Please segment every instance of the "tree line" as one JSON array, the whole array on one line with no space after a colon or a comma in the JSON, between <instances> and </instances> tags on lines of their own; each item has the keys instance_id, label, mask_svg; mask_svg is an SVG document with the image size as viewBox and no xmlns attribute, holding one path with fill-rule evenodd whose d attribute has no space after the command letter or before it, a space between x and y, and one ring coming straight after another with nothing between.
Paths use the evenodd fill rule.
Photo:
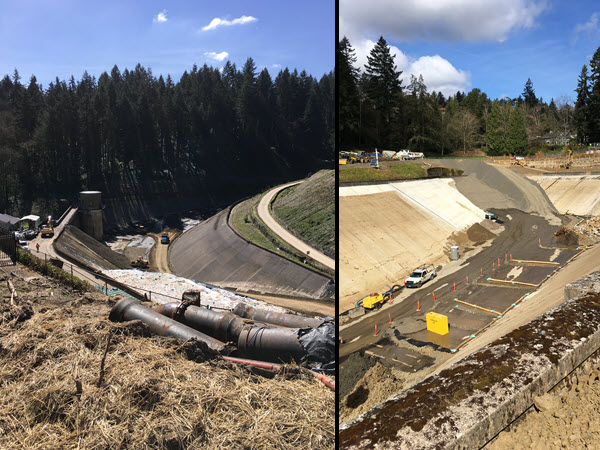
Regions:
<instances>
[{"instance_id":1,"label":"tree line","mask_svg":"<svg viewBox=\"0 0 600 450\"><path fill-rule=\"evenodd\" d=\"M461 150L465 151L479 148L491 155L514 154L523 155L557 136L568 135L574 130L574 108L571 100L564 95L547 103L536 97L531 79L527 80L522 94L515 98L491 99L477 87L466 93L459 91L447 98L440 92L429 92L422 76L411 75L409 84L404 86L389 46L382 35L367 57L367 63L362 69L356 66L356 53L349 40L345 36L338 42L337 53L339 68L339 101L338 105L339 123L338 147L345 150L355 148L401 149L406 148L416 151L442 154L452 151Z\"/></svg>"},{"instance_id":2,"label":"tree line","mask_svg":"<svg viewBox=\"0 0 600 450\"><path fill-rule=\"evenodd\" d=\"M0 81L0 212L26 214L38 201L64 198L72 201L81 189L98 189L110 196L179 192L216 195L223 190L249 196L250 189L304 176L332 163L334 140L334 76L332 72L317 79L303 71L282 69L273 80L266 68L259 72L251 57L240 69L228 61L222 70L204 65L185 72L176 83L170 76L156 78L150 69L137 65L134 69L121 72L117 66L95 78L84 72L80 80L54 80L45 90L34 76L24 85L17 70Z\"/></svg>"}]
</instances>

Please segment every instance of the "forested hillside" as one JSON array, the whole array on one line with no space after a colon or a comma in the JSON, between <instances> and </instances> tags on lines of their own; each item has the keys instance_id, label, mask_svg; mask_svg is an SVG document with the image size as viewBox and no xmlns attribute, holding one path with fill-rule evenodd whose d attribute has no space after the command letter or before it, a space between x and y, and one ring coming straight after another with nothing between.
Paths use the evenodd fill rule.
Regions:
<instances>
[{"instance_id":1,"label":"forested hillside","mask_svg":"<svg viewBox=\"0 0 600 450\"><path fill-rule=\"evenodd\" d=\"M140 195L178 193L217 196L223 193L245 195L278 182L301 178L332 163L334 138L334 76L331 72L318 80L304 72L281 70L273 81L266 68L259 73L253 60L249 58L241 69L228 62L222 70L205 65L184 73L178 81L153 75L151 69L139 66L122 72L116 66L96 79L85 72L80 80L56 80L44 89L33 75L27 84L23 82L17 70L0 81L0 213L27 214L39 204L56 205L57 200L73 201L81 189L97 189L113 198L134 193Z\"/></svg>"}]
</instances>

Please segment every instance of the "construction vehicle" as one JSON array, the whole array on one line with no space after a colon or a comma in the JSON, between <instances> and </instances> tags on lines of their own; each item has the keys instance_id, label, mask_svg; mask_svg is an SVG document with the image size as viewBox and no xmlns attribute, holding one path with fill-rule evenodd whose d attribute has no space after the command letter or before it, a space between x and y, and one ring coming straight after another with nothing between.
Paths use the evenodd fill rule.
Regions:
<instances>
[{"instance_id":1,"label":"construction vehicle","mask_svg":"<svg viewBox=\"0 0 600 450\"><path fill-rule=\"evenodd\" d=\"M573 163L573 153L571 149L568 149L568 153L567 162L565 163L561 163L559 164L559 168L570 169Z\"/></svg>"},{"instance_id":2,"label":"construction vehicle","mask_svg":"<svg viewBox=\"0 0 600 450\"><path fill-rule=\"evenodd\" d=\"M144 269L148 269L149 265L149 261L144 259L142 258L144 257L139 257L138 259L131 262L131 266L135 268Z\"/></svg>"},{"instance_id":3,"label":"construction vehicle","mask_svg":"<svg viewBox=\"0 0 600 450\"><path fill-rule=\"evenodd\" d=\"M419 288L426 282L433 279L437 276L435 269L433 265L423 265L414 270L408 279L406 279L405 284L406 287L414 287Z\"/></svg>"},{"instance_id":4,"label":"construction vehicle","mask_svg":"<svg viewBox=\"0 0 600 450\"><path fill-rule=\"evenodd\" d=\"M403 289L404 286L400 285L395 285L388 290L382 293L373 293L365 297L358 302L356 306L362 306L366 310L380 309L383 305L387 299L389 299L391 295Z\"/></svg>"},{"instance_id":5,"label":"construction vehicle","mask_svg":"<svg viewBox=\"0 0 600 450\"><path fill-rule=\"evenodd\" d=\"M41 233L41 237L43 238L48 237L52 237L54 234L53 226L52 223L51 216L48 216L48 221L46 226L42 228Z\"/></svg>"},{"instance_id":6,"label":"construction vehicle","mask_svg":"<svg viewBox=\"0 0 600 450\"><path fill-rule=\"evenodd\" d=\"M362 300L362 305L364 309L371 310L375 308L380 309L385 301L384 295L378 293L373 293L363 299Z\"/></svg>"},{"instance_id":7,"label":"construction vehicle","mask_svg":"<svg viewBox=\"0 0 600 450\"><path fill-rule=\"evenodd\" d=\"M511 155L511 165L519 165L523 167L526 167L527 165L525 161L526 161L524 157L518 156L514 157L514 159Z\"/></svg>"}]
</instances>

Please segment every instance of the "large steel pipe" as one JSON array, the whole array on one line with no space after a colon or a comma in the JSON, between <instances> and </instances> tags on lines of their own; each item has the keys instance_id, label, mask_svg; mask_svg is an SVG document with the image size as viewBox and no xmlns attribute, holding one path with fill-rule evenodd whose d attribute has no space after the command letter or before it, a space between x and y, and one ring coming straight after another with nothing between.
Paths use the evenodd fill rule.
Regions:
<instances>
[{"instance_id":1,"label":"large steel pipe","mask_svg":"<svg viewBox=\"0 0 600 450\"><path fill-rule=\"evenodd\" d=\"M180 314L177 318L179 303L171 303L158 306L155 311L171 318L176 319L189 326L223 340L237 342L239 352L248 355L256 355L273 357L279 359L288 359L293 358L298 360L307 354L300 341L297 330L279 327L269 327L264 324L258 324L240 317L230 312L218 312L205 308L189 305Z\"/></svg>"},{"instance_id":2,"label":"large steel pipe","mask_svg":"<svg viewBox=\"0 0 600 450\"><path fill-rule=\"evenodd\" d=\"M255 308L244 303L238 303L232 312L238 316L245 318L280 326L292 328L313 327L317 327L323 323L323 320L319 319L311 318L290 314L274 312L266 309Z\"/></svg>"},{"instance_id":3,"label":"large steel pipe","mask_svg":"<svg viewBox=\"0 0 600 450\"><path fill-rule=\"evenodd\" d=\"M161 314L143 306L134 298L126 297L114 305L108 318L114 322L121 322L133 320L139 320L148 325L151 331L157 335L173 337L186 340L191 339L195 339L206 344L208 348L217 353L228 353L230 349L227 344Z\"/></svg>"}]
</instances>

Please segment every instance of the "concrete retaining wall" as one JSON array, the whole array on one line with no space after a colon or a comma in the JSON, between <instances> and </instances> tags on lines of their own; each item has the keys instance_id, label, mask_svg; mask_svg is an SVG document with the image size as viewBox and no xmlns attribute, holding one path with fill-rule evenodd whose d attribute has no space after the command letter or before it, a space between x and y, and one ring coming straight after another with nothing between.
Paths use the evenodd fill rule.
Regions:
<instances>
[{"instance_id":1,"label":"concrete retaining wall","mask_svg":"<svg viewBox=\"0 0 600 450\"><path fill-rule=\"evenodd\" d=\"M595 272L565 287L566 302L557 307L410 389L399 394L349 423L342 425L340 435L340 448L442 448L457 449L480 448L533 404L534 398L547 392L600 347L600 272Z\"/></svg>"}]
</instances>

